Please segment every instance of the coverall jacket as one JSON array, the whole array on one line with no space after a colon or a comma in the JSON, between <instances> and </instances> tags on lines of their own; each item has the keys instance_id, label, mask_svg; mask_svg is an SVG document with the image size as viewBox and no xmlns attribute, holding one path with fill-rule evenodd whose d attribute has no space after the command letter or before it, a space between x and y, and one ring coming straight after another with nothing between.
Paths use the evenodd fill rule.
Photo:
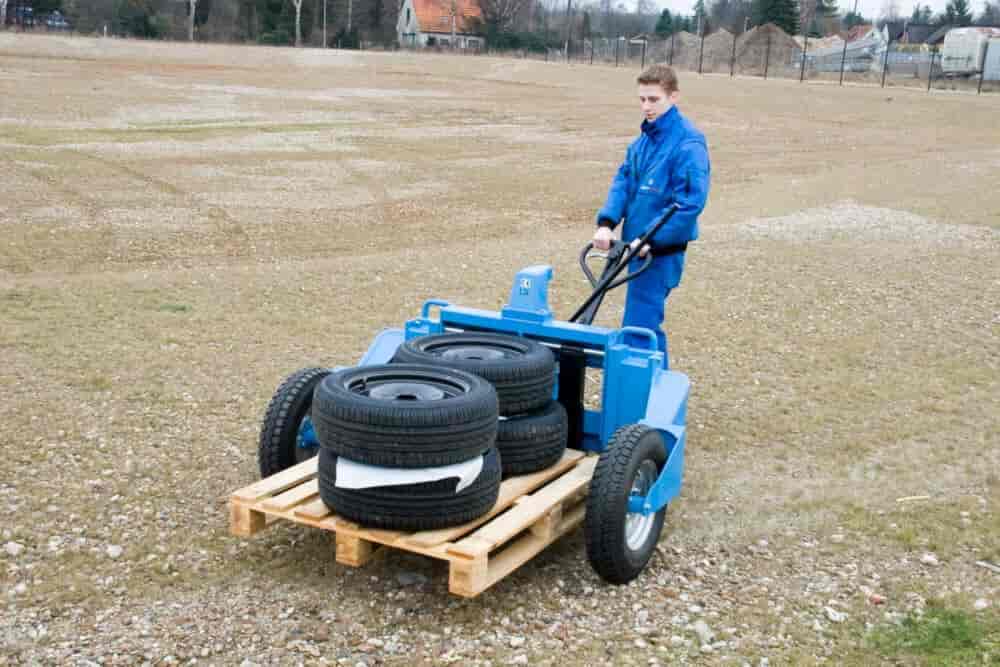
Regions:
<instances>
[{"instance_id":1,"label":"coverall jacket","mask_svg":"<svg viewBox=\"0 0 1000 667\"><path fill-rule=\"evenodd\" d=\"M671 289L679 284L684 264L686 244L698 238L698 217L705 206L710 188L710 164L705 137L673 106L655 121L642 123L640 136L631 143L611 185L606 202L597 215L597 224L613 228L624 218L622 240L629 243L651 226L672 203L680 208L652 239L651 248L654 259L650 269L628 284L623 326L647 327L656 334L659 348L667 362L667 340L661 327L664 317L664 303ZM634 272L642 261L637 257L629 268Z\"/></svg>"}]
</instances>

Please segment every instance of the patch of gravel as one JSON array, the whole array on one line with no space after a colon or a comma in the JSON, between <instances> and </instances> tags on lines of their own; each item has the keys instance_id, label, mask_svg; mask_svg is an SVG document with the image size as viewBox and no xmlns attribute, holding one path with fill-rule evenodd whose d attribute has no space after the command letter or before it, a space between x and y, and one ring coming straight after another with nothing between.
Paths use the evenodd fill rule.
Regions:
<instances>
[{"instance_id":1,"label":"patch of gravel","mask_svg":"<svg viewBox=\"0 0 1000 667\"><path fill-rule=\"evenodd\" d=\"M935 222L909 212L878 207L866 206L847 201L832 206L808 209L785 216L751 220L731 226L731 231L741 240L769 240L793 242L822 242L838 240L856 242L901 242L931 245L969 245L996 246L1000 241L1000 232L983 227Z\"/></svg>"}]
</instances>

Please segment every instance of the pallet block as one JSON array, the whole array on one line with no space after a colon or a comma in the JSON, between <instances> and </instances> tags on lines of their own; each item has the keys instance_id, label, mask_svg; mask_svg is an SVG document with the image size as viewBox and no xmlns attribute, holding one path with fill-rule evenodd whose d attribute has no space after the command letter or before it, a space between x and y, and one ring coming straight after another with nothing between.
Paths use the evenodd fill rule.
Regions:
<instances>
[{"instance_id":1,"label":"pallet block","mask_svg":"<svg viewBox=\"0 0 1000 667\"><path fill-rule=\"evenodd\" d=\"M336 562L351 566L361 566L377 556L382 548L392 548L449 561L449 591L464 598L477 596L582 522L585 510L584 501L598 457L568 449L556 464L540 472L510 478L502 481L498 501L489 513L464 525L435 530L410 532L366 528L335 515L318 496L316 457L234 492L230 497L230 532L238 536L249 536L261 531L279 519L336 533Z\"/></svg>"}]
</instances>

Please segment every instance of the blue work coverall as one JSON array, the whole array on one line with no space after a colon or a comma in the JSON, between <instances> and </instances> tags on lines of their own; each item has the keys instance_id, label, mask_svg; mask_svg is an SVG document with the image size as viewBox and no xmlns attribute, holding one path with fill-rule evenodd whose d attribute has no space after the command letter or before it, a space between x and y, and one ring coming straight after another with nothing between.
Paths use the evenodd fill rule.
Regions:
<instances>
[{"instance_id":1,"label":"blue work coverall","mask_svg":"<svg viewBox=\"0 0 1000 667\"><path fill-rule=\"evenodd\" d=\"M624 218L622 240L629 243L651 226L672 203L680 208L652 239L650 246L654 258L649 270L628 283L623 326L644 327L654 332L667 365L667 340L662 328L665 302L671 289L679 284L683 269L686 244L698 238L698 217L706 205L710 183L710 164L705 137L673 106L653 122L643 121L640 136L631 143L611 185L606 202L597 215L597 224L613 228ZM637 257L630 263L630 271L635 271L644 260ZM639 345L633 338L629 344Z\"/></svg>"}]
</instances>

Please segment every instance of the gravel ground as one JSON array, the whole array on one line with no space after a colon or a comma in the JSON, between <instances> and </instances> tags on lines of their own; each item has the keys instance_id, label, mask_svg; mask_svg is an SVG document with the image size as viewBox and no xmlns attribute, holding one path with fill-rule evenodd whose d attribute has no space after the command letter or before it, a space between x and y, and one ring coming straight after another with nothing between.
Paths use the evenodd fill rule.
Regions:
<instances>
[{"instance_id":1,"label":"gravel ground","mask_svg":"<svg viewBox=\"0 0 1000 667\"><path fill-rule=\"evenodd\" d=\"M586 297L575 259L635 122L632 71L503 60L108 41L0 33L0 418L6 426L0 450L0 664L621 664L925 664L927 655L884 653L869 638L932 605L957 610L993 631L980 663L1000 655L1000 574L977 563L1000 564L1000 273L1000 140L994 100L796 84L778 81L685 77L683 107L708 133L713 155L713 194L683 282L667 305L672 364L693 377L685 486L650 567L629 587L606 587L589 568L578 530L474 600L448 595L446 564L395 551L358 570L338 565L329 535L281 523L248 540L228 535L226 497L256 478L256 429L279 379L303 366L352 364L382 326L399 326L433 296L484 308L501 307L518 267L553 263L552 308L567 314ZM608 298L598 322L611 325L621 316L621 297Z\"/></svg>"}]
</instances>

